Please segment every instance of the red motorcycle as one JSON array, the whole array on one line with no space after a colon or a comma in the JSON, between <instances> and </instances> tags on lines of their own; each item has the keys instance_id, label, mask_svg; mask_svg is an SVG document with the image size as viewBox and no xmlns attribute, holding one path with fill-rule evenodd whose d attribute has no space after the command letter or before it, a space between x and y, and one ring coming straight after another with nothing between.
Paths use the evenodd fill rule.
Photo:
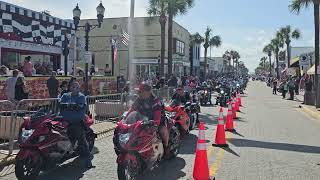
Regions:
<instances>
[{"instance_id":1,"label":"red motorcycle","mask_svg":"<svg viewBox=\"0 0 320 180\"><path fill-rule=\"evenodd\" d=\"M20 129L19 138L19 144L20 150L16 157L15 172L17 178L20 179L26 180L36 179L40 172L46 170L71 158L81 155L81 148L78 147L77 142L72 142L69 138L67 131L69 124L60 117L55 117L43 111L39 111L30 117L24 117L24 122ZM93 149L96 135L90 127L94 123L92 118L87 115L84 124L86 128L86 136L89 146L90 151Z\"/></svg>"},{"instance_id":2,"label":"red motorcycle","mask_svg":"<svg viewBox=\"0 0 320 180\"><path fill-rule=\"evenodd\" d=\"M189 114L185 111L185 107L182 104L175 100L173 100L170 104L165 107L165 111L166 110L168 115L170 118L175 120L175 125L179 130L182 138L183 137L190 133L191 126L190 118Z\"/></svg>"},{"instance_id":3,"label":"red motorcycle","mask_svg":"<svg viewBox=\"0 0 320 180\"><path fill-rule=\"evenodd\" d=\"M163 160L164 153L164 149L163 145L162 140L158 132L158 128L152 120L148 120L148 118L136 111L134 111L117 123L117 126L114 132L113 142L115 151L117 155L117 162L118 166L117 171L119 180L134 180L138 175L142 174L145 170L149 170L154 168L159 162ZM170 134L169 138L170 158L173 158L177 156L179 152L180 140L180 135L178 129L174 125L174 121L169 119L168 125L168 129Z\"/></svg>"}]
</instances>

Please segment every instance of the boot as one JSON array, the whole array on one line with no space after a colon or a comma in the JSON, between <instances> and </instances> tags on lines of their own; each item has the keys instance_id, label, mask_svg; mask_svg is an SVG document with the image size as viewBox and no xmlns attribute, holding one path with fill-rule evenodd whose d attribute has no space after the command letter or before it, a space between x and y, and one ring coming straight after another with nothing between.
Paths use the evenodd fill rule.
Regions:
<instances>
[{"instance_id":1,"label":"boot","mask_svg":"<svg viewBox=\"0 0 320 180\"><path fill-rule=\"evenodd\" d=\"M169 146L164 146L164 159L166 160L170 159L170 150Z\"/></svg>"}]
</instances>

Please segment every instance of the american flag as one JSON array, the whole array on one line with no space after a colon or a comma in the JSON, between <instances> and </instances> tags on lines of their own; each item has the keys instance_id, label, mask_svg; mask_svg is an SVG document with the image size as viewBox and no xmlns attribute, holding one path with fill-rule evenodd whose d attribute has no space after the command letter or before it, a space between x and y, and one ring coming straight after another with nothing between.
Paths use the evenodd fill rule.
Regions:
<instances>
[{"instance_id":1,"label":"american flag","mask_svg":"<svg viewBox=\"0 0 320 180\"><path fill-rule=\"evenodd\" d=\"M126 46L128 46L129 45L130 35L122 29L121 40L122 43Z\"/></svg>"},{"instance_id":2,"label":"american flag","mask_svg":"<svg viewBox=\"0 0 320 180\"><path fill-rule=\"evenodd\" d=\"M117 61L117 44L118 44L117 40L113 39L112 40L112 45L114 53L113 55L114 57L113 56L114 60L114 63L118 62Z\"/></svg>"}]
</instances>

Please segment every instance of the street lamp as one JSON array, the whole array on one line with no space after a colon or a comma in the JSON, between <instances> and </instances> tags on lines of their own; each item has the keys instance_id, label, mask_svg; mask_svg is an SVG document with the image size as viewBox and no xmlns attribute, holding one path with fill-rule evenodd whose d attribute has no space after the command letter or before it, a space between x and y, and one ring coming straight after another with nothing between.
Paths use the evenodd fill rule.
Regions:
<instances>
[{"instance_id":1,"label":"street lamp","mask_svg":"<svg viewBox=\"0 0 320 180\"><path fill-rule=\"evenodd\" d=\"M104 5L103 7L102 2L100 2L96 9L97 13L97 18L98 24L91 25L87 20L86 24L83 26L79 26L81 11L78 5L73 9L73 17L75 28L75 30L79 30L77 29L80 28L84 29L85 33L85 50L88 51L89 51L89 32L95 28L98 27L100 28L103 21L105 10ZM86 61L85 66L85 94L88 95L89 95L88 74L88 61Z\"/></svg>"}]
</instances>

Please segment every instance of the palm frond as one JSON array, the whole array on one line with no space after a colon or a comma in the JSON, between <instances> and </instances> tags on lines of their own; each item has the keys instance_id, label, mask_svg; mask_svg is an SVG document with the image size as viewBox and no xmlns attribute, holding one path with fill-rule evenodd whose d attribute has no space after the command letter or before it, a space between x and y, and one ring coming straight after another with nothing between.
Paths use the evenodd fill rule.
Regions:
<instances>
[{"instance_id":1,"label":"palm frond","mask_svg":"<svg viewBox=\"0 0 320 180\"><path fill-rule=\"evenodd\" d=\"M313 0L293 0L289 6L289 10L294 13L299 14L302 8L307 8L312 5L315 1Z\"/></svg>"}]
</instances>

